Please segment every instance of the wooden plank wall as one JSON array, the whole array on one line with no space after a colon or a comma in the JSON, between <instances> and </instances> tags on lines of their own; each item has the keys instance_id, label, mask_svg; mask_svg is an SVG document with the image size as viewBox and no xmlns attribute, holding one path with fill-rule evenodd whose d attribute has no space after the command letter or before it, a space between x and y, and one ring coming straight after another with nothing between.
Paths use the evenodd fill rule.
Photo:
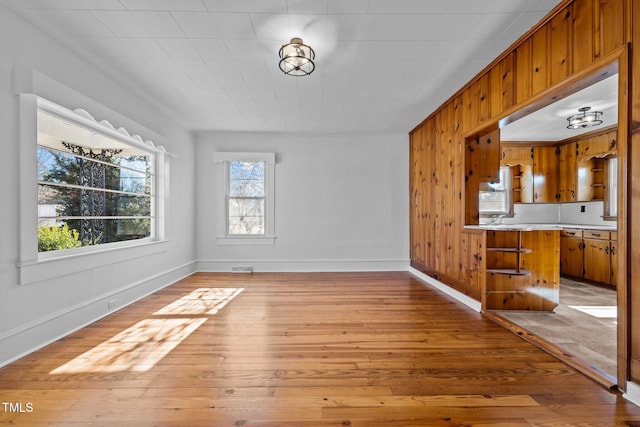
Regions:
<instances>
[{"instance_id":1,"label":"wooden plank wall","mask_svg":"<svg viewBox=\"0 0 640 427\"><path fill-rule=\"evenodd\" d=\"M623 295L623 301L619 296L619 306L623 305L628 308L629 327L624 330L619 329L618 346L625 346L624 350L630 353L630 378L636 382L640 382L640 292L633 292L640 284L640 271L639 254L640 248L631 242L640 242L640 174L640 5L637 0L632 0L630 7L632 38L632 55L630 59L632 71L629 84L630 89L626 85L620 92L620 98L623 91L629 91L629 102L624 105L620 104L619 108L629 109L628 114L630 118L630 129L619 129L617 146L619 154L623 151L628 153L626 157L628 158L627 168L619 168L620 181L629 183L627 206L628 228L618 228L618 259L621 253L626 253L626 265L629 265L629 276L627 282L628 294ZM626 368L625 360L619 357L618 365L619 377L623 374L622 370ZM621 276L619 259L618 264L618 284ZM626 242L627 246L621 248L620 244ZM625 145L622 141L629 141ZM627 273L626 269L621 271Z\"/></svg>"},{"instance_id":2,"label":"wooden plank wall","mask_svg":"<svg viewBox=\"0 0 640 427\"><path fill-rule=\"evenodd\" d=\"M640 49L630 50L632 37L640 45L640 6L636 0L565 0L542 21L436 111L410 132L411 159L410 176L410 237L412 266L434 277L473 298L480 300L485 277L483 271L484 240L476 235L464 231L465 205L472 204L477 197L464 194L466 137L481 135L496 128L499 119L515 116L522 107L540 102L553 91L566 89L576 74L594 71L618 58L626 58L626 52L633 52L636 65L640 62ZM640 147L640 69L632 73L633 103L630 113L634 122L633 147ZM640 209L640 190L636 190L628 210ZM629 279L640 278L640 266L636 266ZM640 153L637 148L633 153L633 163L640 164ZM640 331L640 314L636 319L630 306L631 316ZM626 103L628 94L622 90L620 103ZM640 332L637 353L640 361ZM635 376L640 379L640 362ZM640 240L640 219L636 231ZM640 308L640 296L635 304ZM636 26L631 25L633 16Z\"/></svg>"}]
</instances>

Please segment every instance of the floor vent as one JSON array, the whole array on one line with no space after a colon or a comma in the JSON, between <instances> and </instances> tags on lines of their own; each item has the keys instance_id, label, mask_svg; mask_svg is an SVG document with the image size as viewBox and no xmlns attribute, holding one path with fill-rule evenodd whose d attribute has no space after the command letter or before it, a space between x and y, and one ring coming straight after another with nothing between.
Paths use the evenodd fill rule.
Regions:
<instances>
[{"instance_id":1,"label":"floor vent","mask_svg":"<svg viewBox=\"0 0 640 427\"><path fill-rule=\"evenodd\" d=\"M251 266L232 266L231 270L233 274L234 273L252 273L253 271L253 267Z\"/></svg>"}]
</instances>

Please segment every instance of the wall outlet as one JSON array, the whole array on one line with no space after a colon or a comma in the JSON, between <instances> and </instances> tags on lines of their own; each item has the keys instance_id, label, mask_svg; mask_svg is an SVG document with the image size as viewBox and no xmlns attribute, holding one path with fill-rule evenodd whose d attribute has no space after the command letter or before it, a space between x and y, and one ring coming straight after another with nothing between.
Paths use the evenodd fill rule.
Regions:
<instances>
[{"instance_id":1,"label":"wall outlet","mask_svg":"<svg viewBox=\"0 0 640 427\"><path fill-rule=\"evenodd\" d=\"M107 306L108 310L114 309L116 305L117 301L116 299L112 299L107 302Z\"/></svg>"},{"instance_id":2,"label":"wall outlet","mask_svg":"<svg viewBox=\"0 0 640 427\"><path fill-rule=\"evenodd\" d=\"M253 271L253 267L251 266L232 266L231 270L233 274L234 273L252 273Z\"/></svg>"}]
</instances>

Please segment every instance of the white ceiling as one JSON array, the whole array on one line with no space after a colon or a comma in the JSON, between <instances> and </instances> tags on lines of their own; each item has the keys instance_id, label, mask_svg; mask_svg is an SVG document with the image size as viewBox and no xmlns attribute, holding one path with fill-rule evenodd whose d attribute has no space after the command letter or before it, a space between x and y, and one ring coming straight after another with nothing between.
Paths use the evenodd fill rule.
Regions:
<instances>
[{"instance_id":1,"label":"white ceiling","mask_svg":"<svg viewBox=\"0 0 640 427\"><path fill-rule=\"evenodd\" d=\"M506 141L561 141L585 133L594 131L596 128L587 128L575 130L567 129L567 117L579 113L578 108L590 106L592 111L599 111L603 113L601 117L603 122L601 128L616 124L618 120L618 75L616 74L528 115L501 128L501 140Z\"/></svg>"},{"instance_id":2,"label":"white ceiling","mask_svg":"<svg viewBox=\"0 0 640 427\"><path fill-rule=\"evenodd\" d=\"M1 3L141 96L162 108L188 129L195 131L206 130L317 133L408 132L552 9L561 0L121 0L0 0ZM300 37L316 50L316 72L306 77L285 76L278 68L278 49L292 37Z\"/></svg>"}]
</instances>

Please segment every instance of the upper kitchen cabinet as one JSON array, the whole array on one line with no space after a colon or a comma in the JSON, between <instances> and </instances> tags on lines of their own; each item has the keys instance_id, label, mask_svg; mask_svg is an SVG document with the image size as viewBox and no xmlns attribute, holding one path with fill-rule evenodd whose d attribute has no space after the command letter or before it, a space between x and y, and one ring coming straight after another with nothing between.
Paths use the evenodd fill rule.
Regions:
<instances>
[{"instance_id":1,"label":"upper kitchen cabinet","mask_svg":"<svg viewBox=\"0 0 640 427\"><path fill-rule=\"evenodd\" d=\"M497 129L492 132L473 139L467 143L467 151L465 165L466 163L467 175L474 176L481 182L493 182L499 180L500 157L500 131Z\"/></svg>"},{"instance_id":2,"label":"upper kitchen cabinet","mask_svg":"<svg viewBox=\"0 0 640 427\"><path fill-rule=\"evenodd\" d=\"M580 139L577 143L577 157L579 161L584 161L593 158L604 158L610 156L615 156L617 151L617 130L611 128L610 130L596 134L586 138Z\"/></svg>"},{"instance_id":3,"label":"upper kitchen cabinet","mask_svg":"<svg viewBox=\"0 0 640 427\"><path fill-rule=\"evenodd\" d=\"M481 183L490 183L499 182L500 178L500 131L497 129L489 133L476 137L468 138L466 142L464 168L465 166L465 224L471 225L479 223L479 194Z\"/></svg>"},{"instance_id":4,"label":"upper kitchen cabinet","mask_svg":"<svg viewBox=\"0 0 640 427\"><path fill-rule=\"evenodd\" d=\"M533 201L539 203L558 202L558 163L557 148L552 146L541 146L539 147L534 147L533 168Z\"/></svg>"},{"instance_id":5,"label":"upper kitchen cabinet","mask_svg":"<svg viewBox=\"0 0 640 427\"><path fill-rule=\"evenodd\" d=\"M578 169L576 149L576 142L561 145L558 149L558 169L559 173L558 188L558 202L571 202L579 200L578 189Z\"/></svg>"},{"instance_id":6,"label":"upper kitchen cabinet","mask_svg":"<svg viewBox=\"0 0 640 427\"><path fill-rule=\"evenodd\" d=\"M574 143L566 144L571 146L575 145L575 159L577 178L576 184L577 188L577 194L576 201L607 200L608 195L607 191L610 185L609 163L608 159L617 156L617 131L614 129L608 129L578 140Z\"/></svg>"},{"instance_id":7,"label":"upper kitchen cabinet","mask_svg":"<svg viewBox=\"0 0 640 427\"><path fill-rule=\"evenodd\" d=\"M533 202L533 161L534 151L532 147L519 145L507 145L501 147L500 165L510 167L512 183L511 186L511 199L513 203L529 203Z\"/></svg>"},{"instance_id":8,"label":"upper kitchen cabinet","mask_svg":"<svg viewBox=\"0 0 640 427\"><path fill-rule=\"evenodd\" d=\"M509 145L501 147L501 151L500 164L503 166L516 166L514 165L533 166L533 148L529 146L515 145Z\"/></svg>"}]
</instances>

